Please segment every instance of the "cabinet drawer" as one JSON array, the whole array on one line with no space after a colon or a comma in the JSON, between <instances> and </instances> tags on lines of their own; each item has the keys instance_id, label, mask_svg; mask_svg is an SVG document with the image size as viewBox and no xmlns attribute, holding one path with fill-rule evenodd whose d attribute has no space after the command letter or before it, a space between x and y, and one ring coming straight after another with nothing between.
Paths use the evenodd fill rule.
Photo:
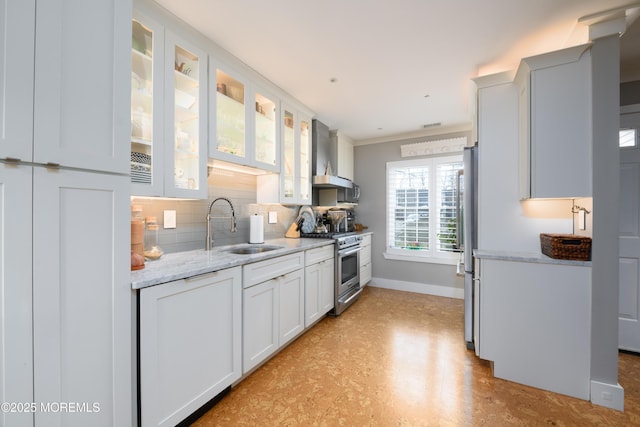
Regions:
<instances>
[{"instance_id":1,"label":"cabinet drawer","mask_svg":"<svg viewBox=\"0 0 640 427\"><path fill-rule=\"evenodd\" d=\"M243 268L243 288L247 288L304 267L304 252L302 251L296 253L279 257L246 265Z\"/></svg>"},{"instance_id":2,"label":"cabinet drawer","mask_svg":"<svg viewBox=\"0 0 640 427\"><path fill-rule=\"evenodd\" d=\"M305 265L308 266L334 257L334 244L313 249L305 251Z\"/></svg>"},{"instance_id":3,"label":"cabinet drawer","mask_svg":"<svg viewBox=\"0 0 640 427\"><path fill-rule=\"evenodd\" d=\"M361 246L370 246L372 243L372 237L370 234L368 235L363 236L363 239L361 243Z\"/></svg>"}]
</instances>

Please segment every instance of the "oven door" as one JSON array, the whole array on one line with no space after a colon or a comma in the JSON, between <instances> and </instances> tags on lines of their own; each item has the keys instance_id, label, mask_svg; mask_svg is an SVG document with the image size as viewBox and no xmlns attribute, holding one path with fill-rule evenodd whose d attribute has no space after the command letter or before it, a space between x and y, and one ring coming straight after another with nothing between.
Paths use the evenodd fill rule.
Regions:
<instances>
[{"instance_id":1,"label":"oven door","mask_svg":"<svg viewBox=\"0 0 640 427\"><path fill-rule=\"evenodd\" d=\"M360 280L359 267L360 253L361 247L358 245L353 247L343 249L338 251L336 272L337 296L340 296L347 292L353 288L359 288Z\"/></svg>"}]
</instances>

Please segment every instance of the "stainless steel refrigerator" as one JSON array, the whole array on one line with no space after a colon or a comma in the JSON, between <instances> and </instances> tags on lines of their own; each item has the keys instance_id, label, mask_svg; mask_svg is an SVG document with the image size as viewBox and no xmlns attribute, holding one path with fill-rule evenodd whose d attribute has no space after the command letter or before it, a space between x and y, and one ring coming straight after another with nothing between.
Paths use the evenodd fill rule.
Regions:
<instances>
[{"instance_id":1,"label":"stainless steel refrigerator","mask_svg":"<svg viewBox=\"0 0 640 427\"><path fill-rule=\"evenodd\" d=\"M474 335L474 263L473 250L477 248L477 217L478 207L477 200L478 188L477 184L478 172L478 148L477 144L473 147L467 147L464 149L463 160L464 162L462 200L460 211L461 211L462 222L459 227L462 231L462 240L461 245L464 255L464 337L468 349L475 350Z\"/></svg>"}]
</instances>

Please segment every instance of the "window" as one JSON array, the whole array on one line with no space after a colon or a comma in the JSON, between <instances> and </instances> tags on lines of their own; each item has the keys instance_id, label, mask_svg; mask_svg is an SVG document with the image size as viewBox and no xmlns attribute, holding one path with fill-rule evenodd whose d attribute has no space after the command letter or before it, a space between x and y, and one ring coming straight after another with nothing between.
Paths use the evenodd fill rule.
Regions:
<instances>
[{"instance_id":1,"label":"window","mask_svg":"<svg viewBox=\"0 0 640 427\"><path fill-rule=\"evenodd\" d=\"M624 129L619 131L619 147L637 147L637 133L638 133L636 129Z\"/></svg>"},{"instance_id":2,"label":"window","mask_svg":"<svg viewBox=\"0 0 640 427\"><path fill-rule=\"evenodd\" d=\"M457 223L456 208L458 171L463 168L462 155L426 158L387 163L387 252L385 256L389 258L402 257L410 257L421 260L450 261L454 262L457 258L456 237Z\"/></svg>"}]
</instances>

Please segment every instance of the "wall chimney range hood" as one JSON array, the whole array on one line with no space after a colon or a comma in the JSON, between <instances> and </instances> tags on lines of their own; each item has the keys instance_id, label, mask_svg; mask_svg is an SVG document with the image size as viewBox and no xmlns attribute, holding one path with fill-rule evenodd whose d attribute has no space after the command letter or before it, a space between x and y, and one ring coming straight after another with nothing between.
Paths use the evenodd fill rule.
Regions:
<instances>
[{"instance_id":1,"label":"wall chimney range hood","mask_svg":"<svg viewBox=\"0 0 640 427\"><path fill-rule=\"evenodd\" d=\"M337 166L337 153L332 145L328 126L321 122L314 119L312 122L312 172L313 178L312 182L314 188L352 188L353 184L351 180L334 175L331 168Z\"/></svg>"}]
</instances>

